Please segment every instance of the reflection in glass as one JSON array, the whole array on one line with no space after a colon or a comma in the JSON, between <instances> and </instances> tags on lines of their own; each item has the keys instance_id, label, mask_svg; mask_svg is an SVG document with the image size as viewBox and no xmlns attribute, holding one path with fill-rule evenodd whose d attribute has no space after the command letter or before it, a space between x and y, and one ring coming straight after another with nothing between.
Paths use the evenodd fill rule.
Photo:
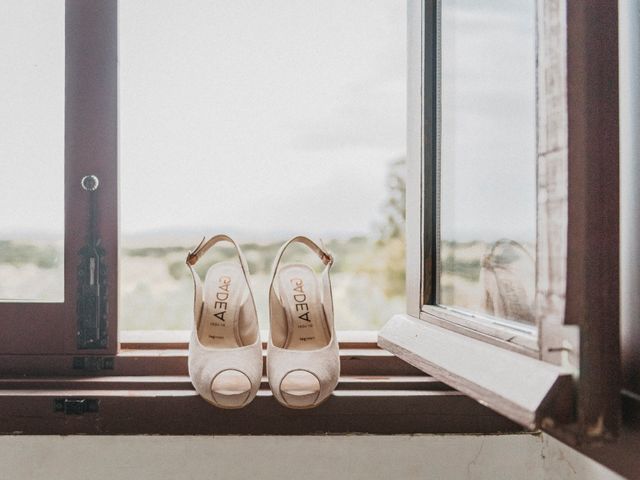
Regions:
<instances>
[{"instance_id":1,"label":"reflection in glass","mask_svg":"<svg viewBox=\"0 0 640 480\"><path fill-rule=\"evenodd\" d=\"M2 0L0 7L0 129L0 301L63 301L64 289L63 268L64 218L64 28L65 1L61 0Z\"/></svg>"},{"instance_id":2,"label":"reflection in glass","mask_svg":"<svg viewBox=\"0 0 640 480\"><path fill-rule=\"evenodd\" d=\"M534 323L536 211L535 23L535 3L528 0L494 0L490 2L456 0L442 2L441 73L441 187L440 304L488 316L528 323Z\"/></svg>"},{"instance_id":3,"label":"reflection in glass","mask_svg":"<svg viewBox=\"0 0 640 480\"><path fill-rule=\"evenodd\" d=\"M268 326L267 296L271 263L282 241L297 233L322 239L338 260L331 272L338 330L376 329L404 306L404 184L406 121L406 2L382 0L313 0L302 2L275 0L240 2L225 0L196 0L184 3L171 0L138 0L119 4L120 163L122 176L120 323L122 329L191 329L193 284L184 262L186 252L204 236L227 232L242 244L252 274L253 288L262 329ZM198 267L202 270L214 257L205 257ZM231 251L221 252L219 258L231 257Z\"/></svg>"}]
</instances>

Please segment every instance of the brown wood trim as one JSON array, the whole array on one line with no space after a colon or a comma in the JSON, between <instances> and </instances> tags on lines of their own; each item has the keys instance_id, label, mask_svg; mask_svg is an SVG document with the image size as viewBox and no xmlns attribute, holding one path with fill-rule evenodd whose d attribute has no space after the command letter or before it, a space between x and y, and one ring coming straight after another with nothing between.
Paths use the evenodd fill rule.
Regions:
<instances>
[{"instance_id":1,"label":"brown wood trim","mask_svg":"<svg viewBox=\"0 0 640 480\"><path fill-rule=\"evenodd\" d=\"M567 1L567 48L569 169L567 292L565 323L580 325L580 375L578 389L578 440L615 437L620 427L620 399L621 377L620 370L619 307L619 125L618 56L618 2L583 2Z\"/></svg>"},{"instance_id":2,"label":"brown wood trim","mask_svg":"<svg viewBox=\"0 0 640 480\"><path fill-rule=\"evenodd\" d=\"M138 350L149 349L153 350L174 349L187 349L190 335L190 331L186 330L177 330L173 331L165 330L154 330L146 331L138 330L136 331L121 331L119 337L121 350ZM350 349L377 349L377 331L369 330L363 330L359 331L337 331L337 337L341 348ZM261 331L261 338L266 339L268 336L268 331ZM261 348L266 349L266 341L263 340Z\"/></svg>"},{"instance_id":3,"label":"brown wood trim","mask_svg":"<svg viewBox=\"0 0 640 480\"><path fill-rule=\"evenodd\" d=\"M118 274L118 248L117 97L117 0L66 0L66 21L65 148L65 301L66 318L63 331L65 336L64 350L56 353L72 353L77 351L76 316L78 253L86 241L89 215L89 194L80 187L81 179L87 175L96 175L101 183L95 193L97 197L97 228L102 247L106 250L108 310L108 347L97 351L114 354L117 348Z\"/></svg>"},{"instance_id":4,"label":"brown wood trim","mask_svg":"<svg viewBox=\"0 0 640 480\"><path fill-rule=\"evenodd\" d=\"M64 344L63 332L66 319L65 303L0 303L0 354L47 353L62 353Z\"/></svg>"},{"instance_id":5,"label":"brown wood trim","mask_svg":"<svg viewBox=\"0 0 640 480\"><path fill-rule=\"evenodd\" d=\"M115 358L114 370L91 373L89 377L80 370L64 377L26 377L21 375L21 363L37 362L37 369L31 364L30 371L45 370L53 363L53 371L61 368L54 363L71 362L72 356L41 357L25 355L0 358L0 365L10 365L18 371L17 375L0 377L0 433L38 434L290 434L363 433L384 434L405 433L480 433L517 432L523 430L517 425L435 379L424 374L385 351L374 349L341 349L342 376L335 392L326 403L313 410L290 410L279 405L272 396L265 376L256 399L247 407L238 411L220 410L208 404L196 394L186 373L187 350L131 350L123 352ZM98 409L76 415L55 411L55 403L65 399L85 399Z\"/></svg>"},{"instance_id":6,"label":"brown wood trim","mask_svg":"<svg viewBox=\"0 0 640 480\"><path fill-rule=\"evenodd\" d=\"M172 390L194 390L189 377L185 376L115 376L93 377L55 377L33 378L0 378L0 390L24 391L67 390L153 390L157 391ZM342 376L338 385L337 390L359 390L452 391L451 387L426 374L417 376ZM269 389L267 377L263 376L261 384L262 389Z\"/></svg>"},{"instance_id":7,"label":"brown wood trim","mask_svg":"<svg viewBox=\"0 0 640 480\"><path fill-rule=\"evenodd\" d=\"M292 410L280 406L269 391L262 389L251 404L241 410L221 410L210 405L191 390L157 390L147 391L125 390L106 391L94 390L0 391L0 434L172 434L183 435L206 434L286 434L367 433L380 434L409 433L474 433L481 434L522 431L520 427L460 393L452 391L384 390L337 390L323 405L311 410ZM54 411L55 398L85 398L97 401L98 412L72 415Z\"/></svg>"},{"instance_id":8,"label":"brown wood trim","mask_svg":"<svg viewBox=\"0 0 640 480\"><path fill-rule=\"evenodd\" d=\"M78 376L95 375L142 376L167 375L188 375L187 368L188 350L124 350L113 358L113 369L104 370L97 372L73 369L73 355L0 355L1 376L28 376L33 377L69 375ZM341 373L344 375L402 375L422 375L420 371L388 352L377 349L340 349Z\"/></svg>"}]
</instances>

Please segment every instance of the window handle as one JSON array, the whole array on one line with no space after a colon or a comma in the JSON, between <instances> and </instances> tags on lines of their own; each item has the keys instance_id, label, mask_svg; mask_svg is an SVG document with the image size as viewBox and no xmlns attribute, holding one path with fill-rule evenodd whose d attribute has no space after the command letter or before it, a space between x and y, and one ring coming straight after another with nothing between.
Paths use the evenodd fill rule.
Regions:
<instances>
[{"instance_id":1,"label":"window handle","mask_svg":"<svg viewBox=\"0 0 640 480\"><path fill-rule=\"evenodd\" d=\"M77 272L78 278L77 303L77 348L82 349L95 349L106 348L108 343L107 330L107 270L105 260L105 251L101 244L97 224L98 209L97 204L99 181L97 175L87 175L82 178L81 187L88 192L89 200L89 208L88 225L85 245L79 250L80 260Z\"/></svg>"}]
</instances>

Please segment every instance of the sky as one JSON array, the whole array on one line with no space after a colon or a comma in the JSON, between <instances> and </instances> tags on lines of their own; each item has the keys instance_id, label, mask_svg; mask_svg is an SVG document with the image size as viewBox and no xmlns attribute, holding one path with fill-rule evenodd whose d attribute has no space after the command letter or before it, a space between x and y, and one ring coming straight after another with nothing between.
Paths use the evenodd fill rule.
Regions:
<instances>
[{"instance_id":1,"label":"sky","mask_svg":"<svg viewBox=\"0 0 640 480\"><path fill-rule=\"evenodd\" d=\"M241 1L215 0L203 1L136 0L120 4L120 103L122 195L122 228L124 233L156 229L200 227L209 232L228 231L241 235L248 232L262 239L299 233L329 237L371 232L385 197L385 176L389 162L405 155L406 95L406 14L404 2L383 0Z\"/></svg>"},{"instance_id":2,"label":"sky","mask_svg":"<svg viewBox=\"0 0 640 480\"><path fill-rule=\"evenodd\" d=\"M442 53L441 226L441 238L460 241L481 240L492 242L502 238L510 238L521 242L534 243L536 233L536 137L535 2L528 0L495 0L479 2L475 0L448 0L442 3Z\"/></svg>"},{"instance_id":3,"label":"sky","mask_svg":"<svg viewBox=\"0 0 640 480\"><path fill-rule=\"evenodd\" d=\"M406 153L406 9L402 0L180 0L125 0L119 6L119 94L121 229L124 235L153 231L198 231L209 234L224 231L267 239L295 232L327 237L371 233L385 198L385 176L388 164ZM443 82L443 238L495 237L508 229L535 235L535 127L533 8L529 0L499 0L481 5L469 0L443 1ZM63 229L64 0L1 0L0 11L0 233L14 230Z\"/></svg>"},{"instance_id":4,"label":"sky","mask_svg":"<svg viewBox=\"0 0 640 480\"><path fill-rule=\"evenodd\" d=\"M46 231L62 235L63 228L64 136L64 0L0 0L0 239L15 230Z\"/></svg>"}]
</instances>

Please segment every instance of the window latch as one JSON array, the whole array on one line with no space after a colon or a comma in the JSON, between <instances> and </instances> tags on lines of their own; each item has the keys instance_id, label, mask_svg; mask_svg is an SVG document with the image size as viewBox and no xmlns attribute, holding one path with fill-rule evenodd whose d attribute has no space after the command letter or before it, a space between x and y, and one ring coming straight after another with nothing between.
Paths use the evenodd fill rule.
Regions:
<instances>
[{"instance_id":1,"label":"window latch","mask_svg":"<svg viewBox=\"0 0 640 480\"><path fill-rule=\"evenodd\" d=\"M85 413L97 413L99 409L99 403L97 399L79 398L56 398L54 401L54 412L62 412L68 415L81 415Z\"/></svg>"},{"instance_id":2,"label":"window latch","mask_svg":"<svg viewBox=\"0 0 640 480\"><path fill-rule=\"evenodd\" d=\"M98 234L97 223L97 192L100 180L94 175L89 175L82 178L81 186L89 195L89 218L86 242L79 252L80 258L77 273L78 280L77 303L77 349L99 349L106 348L108 343L107 328L107 269L105 261L105 252Z\"/></svg>"}]
</instances>

